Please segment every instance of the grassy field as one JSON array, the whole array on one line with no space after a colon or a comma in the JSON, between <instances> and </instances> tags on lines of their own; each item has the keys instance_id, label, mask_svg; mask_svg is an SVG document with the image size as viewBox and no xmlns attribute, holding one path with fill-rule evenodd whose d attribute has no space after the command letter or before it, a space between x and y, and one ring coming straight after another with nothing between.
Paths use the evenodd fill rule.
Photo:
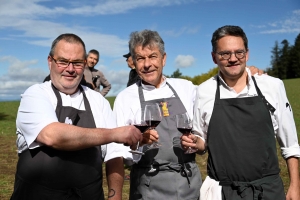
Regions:
<instances>
[{"instance_id":1,"label":"grassy field","mask_svg":"<svg viewBox=\"0 0 300 200\"><path fill-rule=\"evenodd\" d=\"M17 157L16 147L15 143L16 137L15 133L16 129L15 124L17 110L19 105L19 101L12 101L10 102L0 102L0 166L0 200L5 200L9 199L13 189L14 176L16 167ZM289 100L292 106L297 129L298 131L298 137L299 139L300 121L300 79L292 79L284 81L285 86ZM280 169L281 167L281 175L284 183L286 189L289 183L288 179L288 174L285 162L281 157L278 150ZM196 160L201 172L203 180L206 176L206 156L197 156ZM129 187L129 181L125 179L123 190L123 199L128 199ZM114 101L115 97L107 97L111 104L112 105ZM106 181L104 179L104 188L106 194L107 192ZM125 174L130 174L127 169ZM103 168L104 174L106 170Z\"/></svg>"}]
</instances>

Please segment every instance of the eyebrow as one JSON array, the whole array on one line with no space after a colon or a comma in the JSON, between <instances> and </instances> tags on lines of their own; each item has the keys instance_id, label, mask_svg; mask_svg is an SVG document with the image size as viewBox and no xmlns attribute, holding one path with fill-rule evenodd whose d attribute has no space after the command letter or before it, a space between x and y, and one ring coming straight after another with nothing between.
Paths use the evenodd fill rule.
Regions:
<instances>
[{"instance_id":1,"label":"eyebrow","mask_svg":"<svg viewBox=\"0 0 300 200\"><path fill-rule=\"evenodd\" d=\"M140 56L141 57L149 57L154 55L158 55L158 53L156 52L151 53L149 56L144 56L137 54L136 53L136 57Z\"/></svg>"},{"instance_id":2,"label":"eyebrow","mask_svg":"<svg viewBox=\"0 0 300 200\"><path fill-rule=\"evenodd\" d=\"M62 60L74 62L79 61L83 61L86 59L76 59L72 60L61 57L58 57L57 60Z\"/></svg>"}]
</instances>

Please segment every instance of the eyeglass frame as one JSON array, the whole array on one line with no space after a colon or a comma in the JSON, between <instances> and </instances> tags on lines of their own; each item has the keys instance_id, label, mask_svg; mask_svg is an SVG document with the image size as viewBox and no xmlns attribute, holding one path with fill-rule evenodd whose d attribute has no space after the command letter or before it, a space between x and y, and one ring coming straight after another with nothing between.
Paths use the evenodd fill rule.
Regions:
<instances>
[{"instance_id":1,"label":"eyeglass frame","mask_svg":"<svg viewBox=\"0 0 300 200\"><path fill-rule=\"evenodd\" d=\"M70 64L71 62L73 66L75 69L82 69L84 68L87 61L85 60L83 60L83 66L77 67L79 66L74 65L74 63L81 63L80 61L62 60L67 62L69 63L65 66L61 66L61 63L58 63L56 62L60 60L54 58L53 56L49 55L51 58L52 59L53 59L57 66L63 68L67 68Z\"/></svg>"},{"instance_id":2,"label":"eyeglass frame","mask_svg":"<svg viewBox=\"0 0 300 200\"><path fill-rule=\"evenodd\" d=\"M217 52L217 54L221 56L224 60L229 60L231 57L233 53L237 59L242 59L247 55L245 54L249 51L245 50L238 50L234 52L226 51ZM227 59L223 57L225 53L226 53L230 54L228 58ZM238 53L242 53L242 57L238 57L237 54Z\"/></svg>"}]
</instances>

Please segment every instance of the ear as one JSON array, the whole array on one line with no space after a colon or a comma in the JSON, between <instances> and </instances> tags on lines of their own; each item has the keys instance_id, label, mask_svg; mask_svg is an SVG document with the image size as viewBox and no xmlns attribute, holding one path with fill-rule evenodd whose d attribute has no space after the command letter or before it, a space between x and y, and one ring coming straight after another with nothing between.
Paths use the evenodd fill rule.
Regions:
<instances>
[{"instance_id":1,"label":"ear","mask_svg":"<svg viewBox=\"0 0 300 200\"><path fill-rule=\"evenodd\" d=\"M163 58L163 68L165 66L166 62L167 55L168 54L164 53Z\"/></svg>"},{"instance_id":2,"label":"ear","mask_svg":"<svg viewBox=\"0 0 300 200\"><path fill-rule=\"evenodd\" d=\"M245 55L245 57L246 63L248 61L249 57L249 51L251 50L248 49Z\"/></svg>"},{"instance_id":3,"label":"ear","mask_svg":"<svg viewBox=\"0 0 300 200\"><path fill-rule=\"evenodd\" d=\"M51 69L51 68L53 60L50 56L50 54L47 59L48 63L48 67L50 71Z\"/></svg>"},{"instance_id":4,"label":"ear","mask_svg":"<svg viewBox=\"0 0 300 200\"><path fill-rule=\"evenodd\" d=\"M216 54L213 52L211 52L212 59L215 64L217 64L216 58Z\"/></svg>"}]
</instances>

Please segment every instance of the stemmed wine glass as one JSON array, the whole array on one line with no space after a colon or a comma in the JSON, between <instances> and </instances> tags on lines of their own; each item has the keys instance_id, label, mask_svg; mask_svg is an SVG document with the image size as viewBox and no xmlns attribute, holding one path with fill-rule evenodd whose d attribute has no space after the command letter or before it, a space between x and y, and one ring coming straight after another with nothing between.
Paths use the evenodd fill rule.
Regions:
<instances>
[{"instance_id":1,"label":"stemmed wine glass","mask_svg":"<svg viewBox=\"0 0 300 200\"><path fill-rule=\"evenodd\" d=\"M144 118L146 123L150 126L150 129L155 129L161 121L162 120L162 116L160 108L158 103L153 103L155 104L147 104L145 107L144 116L146 117ZM161 144L157 142L154 142L153 144L149 146L149 150L151 148L157 148L162 145Z\"/></svg>"},{"instance_id":2,"label":"stemmed wine glass","mask_svg":"<svg viewBox=\"0 0 300 200\"><path fill-rule=\"evenodd\" d=\"M191 132L193 125L193 123L187 112L186 112L182 114L177 114L176 117L176 123L178 131L182 133L183 134L189 134ZM197 150L193 150L190 146L186 152L187 153L193 153Z\"/></svg>"},{"instance_id":3,"label":"stemmed wine glass","mask_svg":"<svg viewBox=\"0 0 300 200\"><path fill-rule=\"evenodd\" d=\"M145 120L144 115L142 117L142 113L140 107L135 114L134 119L133 125L140 130L142 134L150 128L150 125L147 124ZM134 150L133 150L128 151L134 154L144 155L144 153L138 150L139 148L139 141L137 144L137 148Z\"/></svg>"}]
</instances>

